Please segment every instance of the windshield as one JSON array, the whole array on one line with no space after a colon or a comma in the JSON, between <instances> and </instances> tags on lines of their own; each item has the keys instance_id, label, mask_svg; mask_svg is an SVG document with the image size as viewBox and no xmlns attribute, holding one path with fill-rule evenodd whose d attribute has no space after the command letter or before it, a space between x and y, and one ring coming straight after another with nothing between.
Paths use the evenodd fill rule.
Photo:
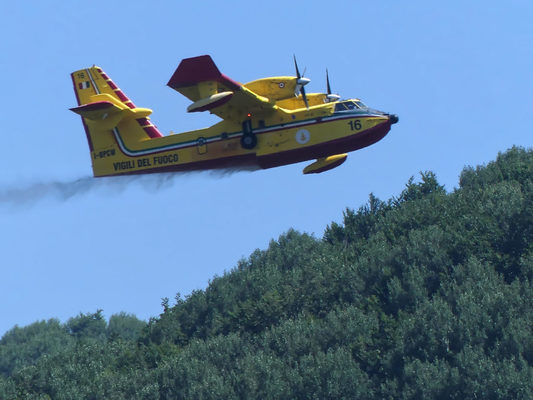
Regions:
<instances>
[{"instance_id":1,"label":"windshield","mask_svg":"<svg viewBox=\"0 0 533 400\"><path fill-rule=\"evenodd\" d=\"M359 100L354 100L354 102L358 108L364 109L368 108L364 103Z\"/></svg>"},{"instance_id":2,"label":"windshield","mask_svg":"<svg viewBox=\"0 0 533 400\"><path fill-rule=\"evenodd\" d=\"M343 101L336 104L335 107L335 112L344 111L362 109L368 109L368 108L365 104L358 100L346 100L348 101Z\"/></svg>"}]
</instances>

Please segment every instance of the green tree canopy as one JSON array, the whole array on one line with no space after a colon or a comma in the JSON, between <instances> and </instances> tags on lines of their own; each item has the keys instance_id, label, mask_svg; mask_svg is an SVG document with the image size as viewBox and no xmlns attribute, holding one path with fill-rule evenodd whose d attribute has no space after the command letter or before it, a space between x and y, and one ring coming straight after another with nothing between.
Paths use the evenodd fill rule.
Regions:
<instances>
[{"instance_id":1,"label":"green tree canopy","mask_svg":"<svg viewBox=\"0 0 533 400\"><path fill-rule=\"evenodd\" d=\"M0 341L0 398L107 399L265 399L460 399L469 398L504 399L532 399L533 391L533 151L514 147L487 165L462 170L459 187L447 193L432 172L423 172L418 180L411 178L399 196L383 201L371 194L367 205L343 211L343 221L330 223L321 239L291 229L270 243L266 250L258 250L222 276L214 277L205 290L197 290L184 297L178 294L173 305L164 298L162 314L146 323L127 313L116 314L106 323L101 310L69 319L65 325L54 319L11 330Z\"/></svg>"}]
</instances>

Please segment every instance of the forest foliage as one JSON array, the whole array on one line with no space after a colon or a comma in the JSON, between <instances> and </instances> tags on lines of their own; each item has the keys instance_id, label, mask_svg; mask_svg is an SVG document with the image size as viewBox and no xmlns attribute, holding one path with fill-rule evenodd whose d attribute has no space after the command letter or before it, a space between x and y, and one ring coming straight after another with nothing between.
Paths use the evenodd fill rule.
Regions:
<instances>
[{"instance_id":1,"label":"forest foliage","mask_svg":"<svg viewBox=\"0 0 533 400\"><path fill-rule=\"evenodd\" d=\"M80 314L63 324L54 319L12 329L0 339L0 399L432 399L533 399L533 151L514 147L487 165L462 170L458 188L448 193L431 172L423 172L418 180L411 178L399 195L384 202L371 194L368 203L356 210L345 209L342 223L330 223L321 239L292 230L271 241L266 250L257 250L225 275L213 278L205 290L197 290L184 297L178 294L173 302L163 298L163 313L146 323L129 314L116 314L106 322L100 309L93 314Z\"/></svg>"}]
</instances>

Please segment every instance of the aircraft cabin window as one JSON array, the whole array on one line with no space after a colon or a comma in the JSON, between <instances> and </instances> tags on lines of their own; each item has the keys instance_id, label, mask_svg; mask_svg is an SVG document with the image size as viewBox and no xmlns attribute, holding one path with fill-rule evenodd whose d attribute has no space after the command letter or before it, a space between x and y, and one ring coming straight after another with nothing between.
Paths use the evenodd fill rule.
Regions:
<instances>
[{"instance_id":1,"label":"aircraft cabin window","mask_svg":"<svg viewBox=\"0 0 533 400\"><path fill-rule=\"evenodd\" d=\"M337 103L335 106L335 112L341 111L345 111L347 110L344 104L342 103Z\"/></svg>"},{"instance_id":2,"label":"aircraft cabin window","mask_svg":"<svg viewBox=\"0 0 533 400\"><path fill-rule=\"evenodd\" d=\"M363 102L359 101L354 101L354 102L358 108L364 109L368 108Z\"/></svg>"},{"instance_id":3,"label":"aircraft cabin window","mask_svg":"<svg viewBox=\"0 0 533 400\"><path fill-rule=\"evenodd\" d=\"M357 108L355 104L353 102L349 101L344 103L346 107L350 110L353 110Z\"/></svg>"}]
</instances>

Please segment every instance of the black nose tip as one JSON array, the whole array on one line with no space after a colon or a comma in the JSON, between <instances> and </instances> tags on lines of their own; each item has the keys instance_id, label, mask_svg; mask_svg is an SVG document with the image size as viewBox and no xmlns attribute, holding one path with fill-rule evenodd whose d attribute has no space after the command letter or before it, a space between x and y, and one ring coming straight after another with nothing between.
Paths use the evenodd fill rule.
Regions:
<instances>
[{"instance_id":1,"label":"black nose tip","mask_svg":"<svg viewBox=\"0 0 533 400\"><path fill-rule=\"evenodd\" d=\"M391 114L389 117L389 119L391 124L395 124L399 121L399 117L395 114Z\"/></svg>"}]
</instances>

